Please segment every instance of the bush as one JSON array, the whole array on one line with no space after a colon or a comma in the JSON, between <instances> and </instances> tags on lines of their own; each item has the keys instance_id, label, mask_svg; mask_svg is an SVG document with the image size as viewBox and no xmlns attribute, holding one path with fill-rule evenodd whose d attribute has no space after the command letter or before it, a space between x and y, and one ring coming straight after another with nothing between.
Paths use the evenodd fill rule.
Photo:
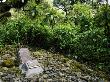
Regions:
<instances>
[{"instance_id":1,"label":"bush","mask_svg":"<svg viewBox=\"0 0 110 82\"><path fill-rule=\"evenodd\" d=\"M43 26L36 20L33 21L33 22L27 18L23 17L21 18L18 19L20 20L14 20L8 21L4 26L3 24L0 28L0 36L3 38L0 38L0 43L8 44L19 43L25 44L34 45L41 47L45 47L45 48L49 46L49 43L51 43L52 35L53 35L52 30L53 29L48 26L44 25Z\"/></svg>"},{"instance_id":2,"label":"bush","mask_svg":"<svg viewBox=\"0 0 110 82\"><path fill-rule=\"evenodd\" d=\"M95 16L94 19L95 25L99 27L104 27L104 29L107 25L105 24L109 23L110 19L110 7L109 5L106 9L106 5L101 6L98 10L98 11Z\"/></svg>"},{"instance_id":3,"label":"bush","mask_svg":"<svg viewBox=\"0 0 110 82\"><path fill-rule=\"evenodd\" d=\"M66 52L70 51L70 49L71 51L74 45L72 42L73 42L73 37L74 39L76 32L77 34L77 29L76 31L74 26L73 28L70 24L60 24L53 29L54 31L54 40L53 44L56 49L58 50L62 50Z\"/></svg>"},{"instance_id":4,"label":"bush","mask_svg":"<svg viewBox=\"0 0 110 82\"><path fill-rule=\"evenodd\" d=\"M94 24L95 26L99 26L100 28L104 29L104 30L105 37L107 37L107 47L110 48L110 21L109 23L110 19L110 6L108 5L104 5L102 6L98 9L98 13L95 15L94 20Z\"/></svg>"},{"instance_id":5,"label":"bush","mask_svg":"<svg viewBox=\"0 0 110 82\"><path fill-rule=\"evenodd\" d=\"M29 34L29 30L28 31L28 35L29 37L27 38L30 39L30 35L33 35L31 37L31 40L30 40L32 44L35 45L39 46L37 47L41 47L48 48L49 47L53 36L52 29L48 27L50 26L44 26L35 24L35 27L31 30L30 31L33 31L31 32L30 33L32 34ZM28 40L28 41L29 41L29 40Z\"/></svg>"},{"instance_id":6,"label":"bush","mask_svg":"<svg viewBox=\"0 0 110 82\"><path fill-rule=\"evenodd\" d=\"M86 4L82 4L78 3L74 5L73 6L73 10L72 10L70 15L71 15L75 24L76 25L80 26L80 32L83 32L89 30L92 24L92 20L93 16L92 14L92 10L90 6Z\"/></svg>"},{"instance_id":7,"label":"bush","mask_svg":"<svg viewBox=\"0 0 110 82\"><path fill-rule=\"evenodd\" d=\"M76 43L77 47L77 49L75 51L75 55L76 55L81 59L86 62L92 62L97 63L106 61L107 51L106 45L107 39L106 39L104 34L104 30L102 29L97 28L97 29L90 30L80 34L76 36L77 45Z\"/></svg>"}]
</instances>

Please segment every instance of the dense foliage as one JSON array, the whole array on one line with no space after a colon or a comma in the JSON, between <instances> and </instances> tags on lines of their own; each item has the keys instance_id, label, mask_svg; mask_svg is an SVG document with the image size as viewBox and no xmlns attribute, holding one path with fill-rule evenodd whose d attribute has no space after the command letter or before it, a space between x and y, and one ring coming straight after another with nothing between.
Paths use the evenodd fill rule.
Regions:
<instances>
[{"instance_id":1,"label":"dense foliage","mask_svg":"<svg viewBox=\"0 0 110 82\"><path fill-rule=\"evenodd\" d=\"M49 4L45 2L45 3L36 4L33 2L29 1L26 6L25 8L26 8L30 11L24 11L20 12L20 16L14 19L8 18L8 20L5 24L1 24L0 27L0 44L2 45L9 44L13 44L20 43L26 45L31 45L44 48L47 49L53 48L58 51L68 54L71 54L72 57L77 56L79 61L83 60L83 62L88 63L94 66L107 71L108 72L110 68L110 61L109 54L110 54L109 50L110 50L107 46L107 44L108 36L106 36L105 31L109 30L110 29L106 29L106 15L104 18L104 13L108 12L108 14L107 16L109 20L110 14L109 16L110 10L109 8L106 12L103 8L103 6L100 6L99 10L98 8L97 10L92 8L89 4L79 3L80 2L73 4L68 4L68 6L72 9L68 10L68 14L65 10L60 12L59 11L51 7L50 6ZM66 12L66 16L64 13ZM95 11L95 15L94 13Z\"/></svg>"}]
</instances>

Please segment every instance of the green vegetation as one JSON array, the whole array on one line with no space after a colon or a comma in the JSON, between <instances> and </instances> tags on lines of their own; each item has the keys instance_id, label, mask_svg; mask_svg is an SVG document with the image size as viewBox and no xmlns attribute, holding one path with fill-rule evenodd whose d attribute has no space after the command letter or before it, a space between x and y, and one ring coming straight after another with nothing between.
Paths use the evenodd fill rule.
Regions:
<instances>
[{"instance_id":1,"label":"green vegetation","mask_svg":"<svg viewBox=\"0 0 110 82\"><path fill-rule=\"evenodd\" d=\"M14 60L10 59L5 59L3 62L3 66L7 67L11 67L15 65L14 62Z\"/></svg>"},{"instance_id":2,"label":"green vegetation","mask_svg":"<svg viewBox=\"0 0 110 82\"><path fill-rule=\"evenodd\" d=\"M51 48L62 53L69 54L71 55L71 57L77 56L77 60L82 62L87 63L92 66L99 68L99 69L108 72L106 73L110 72L110 57L109 59L110 53L110 48L109 50L110 44L110 25L108 21L110 20L110 10L109 6L105 5L103 5L96 9L91 6L91 4L80 3L80 2L73 4L68 4L69 9L65 11L60 11L64 13L60 13L57 8L56 10L53 6L52 8L48 3L41 2L39 5L35 3L30 0L23 9L27 9L29 11L23 11L19 10L18 14L17 12L17 16L13 17L7 18L7 20L4 24L0 23L0 45L10 45L20 43L20 44L34 46L46 49L51 49ZM10 61L11 60L9 60L5 61L6 66Z\"/></svg>"}]
</instances>

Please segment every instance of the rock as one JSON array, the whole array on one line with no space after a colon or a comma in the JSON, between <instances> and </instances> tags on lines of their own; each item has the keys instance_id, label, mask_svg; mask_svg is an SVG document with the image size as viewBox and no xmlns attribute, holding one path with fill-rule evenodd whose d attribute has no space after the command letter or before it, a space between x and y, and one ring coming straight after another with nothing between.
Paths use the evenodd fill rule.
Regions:
<instances>
[{"instance_id":1,"label":"rock","mask_svg":"<svg viewBox=\"0 0 110 82\"><path fill-rule=\"evenodd\" d=\"M15 76L11 74L5 73L2 75L2 80L6 82L14 82L14 78Z\"/></svg>"},{"instance_id":2,"label":"rock","mask_svg":"<svg viewBox=\"0 0 110 82\"><path fill-rule=\"evenodd\" d=\"M53 68L51 67L49 67L49 70L53 70Z\"/></svg>"},{"instance_id":3,"label":"rock","mask_svg":"<svg viewBox=\"0 0 110 82\"><path fill-rule=\"evenodd\" d=\"M21 48L18 53L19 53L19 56L22 63L20 66L20 68L22 71L26 76L28 78L32 77L37 74L37 75L41 73L43 73L43 69L40 64L40 62L39 64L37 59L33 60L32 59L31 55L30 57L30 52L28 48Z\"/></svg>"},{"instance_id":4,"label":"rock","mask_svg":"<svg viewBox=\"0 0 110 82\"><path fill-rule=\"evenodd\" d=\"M6 72L8 69L7 67L3 67L3 68Z\"/></svg>"},{"instance_id":5,"label":"rock","mask_svg":"<svg viewBox=\"0 0 110 82\"><path fill-rule=\"evenodd\" d=\"M64 76L64 74L60 72L59 71L59 76L62 77Z\"/></svg>"},{"instance_id":6,"label":"rock","mask_svg":"<svg viewBox=\"0 0 110 82\"><path fill-rule=\"evenodd\" d=\"M16 60L16 58L15 57L11 57L12 60Z\"/></svg>"},{"instance_id":7,"label":"rock","mask_svg":"<svg viewBox=\"0 0 110 82\"><path fill-rule=\"evenodd\" d=\"M65 72L67 70L64 68L62 68L62 72Z\"/></svg>"},{"instance_id":8,"label":"rock","mask_svg":"<svg viewBox=\"0 0 110 82\"><path fill-rule=\"evenodd\" d=\"M17 82L21 82L20 78L14 78L14 81Z\"/></svg>"},{"instance_id":9,"label":"rock","mask_svg":"<svg viewBox=\"0 0 110 82\"><path fill-rule=\"evenodd\" d=\"M93 82L109 82L104 80L104 79L99 79L96 81Z\"/></svg>"},{"instance_id":10,"label":"rock","mask_svg":"<svg viewBox=\"0 0 110 82\"><path fill-rule=\"evenodd\" d=\"M3 61L3 60L0 59L0 65L2 65Z\"/></svg>"},{"instance_id":11,"label":"rock","mask_svg":"<svg viewBox=\"0 0 110 82\"><path fill-rule=\"evenodd\" d=\"M54 79L55 77L58 78L59 77L57 73L54 73L53 75Z\"/></svg>"},{"instance_id":12,"label":"rock","mask_svg":"<svg viewBox=\"0 0 110 82\"><path fill-rule=\"evenodd\" d=\"M6 74L8 75L4 78L13 78L15 76L11 74Z\"/></svg>"},{"instance_id":13,"label":"rock","mask_svg":"<svg viewBox=\"0 0 110 82\"><path fill-rule=\"evenodd\" d=\"M81 72L76 72L76 75L79 77L81 77Z\"/></svg>"},{"instance_id":14,"label":"rock","mask_svg":"<svg viewBox=\"0 0 110 82\"><path fill-rule=\"evenodd\" d=\"M54 80L50 79L47 79L47 82L52 82Z\"/></svg>"},{"instance_id":15,"label":"rock","mask_svg":"<svg viewBox=\"0 0 110 82\"><path fill-rule=\"evenodd\" d=\"M90 80L91 80L91 76L87 75L89 76L85 76L81 77L81 79Z\"/></svg>"},{"instance_id":16,"label":"rock","mask_svg":"<svg viewBox=\"0 0 110 82\"><path fill-rule=\"evenodd\" d=\"M0 76L4 75L3 74L3 72L0 72Z\"/></svg>"},{"instance_id":17,"label":"rock","mask_svg":"<svg viewBox=\"0 0 110 82\"><path fill-rule=\"evenodd\" d=\"M49 69L48 71L45 71L45 74L50 74L50 73Z\"/></svg>"},{"instance_id":18,"label":"rock","mask_svg":"<svg viewBox=\"0 0 110 82\"><path fill-rule=\"evenodd\" d=\"M49 68L47 67L45 67L44 70L45 71L49 70Z\"/></svg>"},{"instance_id":19,"label":"rock","mask_svg":"<svg viewBox=\"0 0 110 82\"><path fill-rule=\"evenodd\" d=\"M0 82L4 82L1 80L0 78Z\"/></svg>"},{"instance_id":20,"label":"rock","mask_svg":"<svg viewBox=\"0 0 110 82\"><path fill-rule=\"evenodd\" d=\"M11 58L11 55L10 54L6 54L1 57L4 59Z\"/></svg>"},{"instance_id":21,"label":"rock","mask_svg":"<svg viewBox=\"0 0 110 82\"><path fill-rule=\"evenodd\" d=\"M64 65L67 67L70 67L70 64L68 62Z\"/></svg>"},{"instance_id":22,"label":"rock","mask_svg":"<svg viewBox=\"0 0 110 82\"><path fill-rule=\"evenodd\" d=\"M44 79L48 78L48 76L49 75L45 74L43 76Z\"/></svg>"},{"instance_id":23,"label":"rock","mask_svg":"<svg viewBox=\"0 0 110 82\"><path fill-rule=\"evenodd\" d=\"M73 81L76 81L77 79L77 77L76 76L72 76L69 78Z\"/></svg>"},{"instance_id":24,"label":"rock","mask_svg":"<svg viewBox=\"0 0 110 82\"><path fill-rule=\"evenodd\" d=\"M79 82L89 82L87 80L83 80L79 78L78 81Z\"/></svg>"}]
</instances>

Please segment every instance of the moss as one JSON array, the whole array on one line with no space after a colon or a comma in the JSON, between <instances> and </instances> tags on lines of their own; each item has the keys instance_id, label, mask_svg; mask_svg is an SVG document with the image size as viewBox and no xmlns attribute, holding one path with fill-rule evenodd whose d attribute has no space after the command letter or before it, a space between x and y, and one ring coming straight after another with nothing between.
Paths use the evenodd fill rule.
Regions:
<instances>
[{"instance_id":1,"label":"moss","mask_svg":"<svg viewBox=\"0 0 110 82\"><path fill-rule=\"evenodd\" d=\"M2 65L6 67L13 67L15 64L14 60L10 58L4 60Z\"/></svg>"},{"instance_id":2,"label":"moss","mask_svg":"<svg viewBox=\"0 0 110 82\"><path fill-rule=\"evenodd\" d=\"M13 74L20 75L21 73L21 69L20 71L19 67L15 67L15 66L11 68L10 67L10 72L15 73Z\"/></svg>"},{"instance_id":3,"label":"moss","mask_svg":"<svg viewBox=\"0 0 110 82\"><path fill-rule=\"evenodd\" d=\"M63 58L60 60L64 63L65 63L70 60L67 58Z\"/></svg>"},{"instance_id":4,"label":"moss","mask_svg":"<svg viewBox=\"0 0 110 82\"><path fill-rule=\"evenodd\" d=\"M42 55L43 54L39 52L35 52L31 54L34 56L32 57L41 57Z\"/></svg>"}]
</instances>

